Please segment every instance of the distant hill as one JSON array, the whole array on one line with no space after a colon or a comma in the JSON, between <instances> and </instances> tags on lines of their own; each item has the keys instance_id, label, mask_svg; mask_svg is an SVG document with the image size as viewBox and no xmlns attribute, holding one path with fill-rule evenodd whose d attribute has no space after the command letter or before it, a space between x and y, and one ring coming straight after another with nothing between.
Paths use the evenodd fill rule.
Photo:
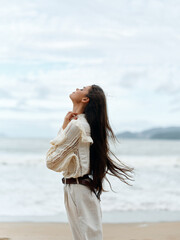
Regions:
<instances>
[{"instance_id":1,"label":"distant hill","mask_svg":"<svg viewBox=\"0 0 180 240\"><path fill-rule=\"evenodd\" d=\"M7 136L3 133L0 133L0 137L5 137Z\"/></svg>"},{"instance_id":2,"label":"distant hill","mask_svg":"<svg viewBox=\"0 0 180 240\"><path fill-rule=\"evenodd\" d=\"M160 127L158 128L153 128L139 132L135 132L125 131L117 134L116 136L119 138L123 138L138 139L179 139L180 141L180 127Z\"/></svg>"}]
</instances>

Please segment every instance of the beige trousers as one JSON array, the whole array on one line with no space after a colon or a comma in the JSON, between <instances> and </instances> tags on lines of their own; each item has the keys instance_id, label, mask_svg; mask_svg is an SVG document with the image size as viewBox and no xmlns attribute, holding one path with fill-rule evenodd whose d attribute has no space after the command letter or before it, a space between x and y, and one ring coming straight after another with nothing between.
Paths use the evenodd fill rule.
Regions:
<instances>
[{"instance_id":1,"label":"beige trousers","mask_svg":"<svg viewBox=\"0 0 180 240\"><path fill-rule=\"evenodd\" d=\"M71 229L73 240L102 240L103 238L102 223L102 213L100 203L95 194L91 192L89 188L81 184L65 184L64 187L64 202L69 222Z\"/></svg>"}]
</instances>

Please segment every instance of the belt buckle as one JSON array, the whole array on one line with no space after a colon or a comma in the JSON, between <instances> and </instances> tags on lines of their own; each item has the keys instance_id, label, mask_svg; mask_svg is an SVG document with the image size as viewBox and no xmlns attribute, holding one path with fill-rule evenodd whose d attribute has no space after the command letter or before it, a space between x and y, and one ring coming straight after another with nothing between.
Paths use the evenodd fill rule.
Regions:
<instances>
[{"instance_id":1,"label":"belt buckle","mask_svg":"<svg viewBox=\"0 0 180 240\"><path fill-rule=\"evenodd\" d=\"M76 179L76 183L79 184L79 181L77 177Z\"/></svg>"}]
</instances>

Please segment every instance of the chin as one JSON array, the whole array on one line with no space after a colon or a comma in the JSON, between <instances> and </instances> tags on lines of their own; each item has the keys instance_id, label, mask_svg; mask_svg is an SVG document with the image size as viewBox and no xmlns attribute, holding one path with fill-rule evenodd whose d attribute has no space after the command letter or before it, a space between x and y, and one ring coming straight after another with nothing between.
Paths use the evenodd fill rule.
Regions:
<instances>
[{"instance_id":1,"label":"chin","mask_svg":"<svg viewBox=\"0 0 180 240\"><path fill-rule=\"evenodd\" d=\"M73 93L71 93L70 95L69 93L69 97L72 101L73 100L73 96L72 98Z\"/></svg>"}]
</instances>

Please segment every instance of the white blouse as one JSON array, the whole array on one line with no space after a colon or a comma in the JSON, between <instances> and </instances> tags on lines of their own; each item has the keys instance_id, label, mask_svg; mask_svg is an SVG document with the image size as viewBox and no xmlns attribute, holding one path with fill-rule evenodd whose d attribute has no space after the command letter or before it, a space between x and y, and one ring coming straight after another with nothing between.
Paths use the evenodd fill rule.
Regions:
<instances>
[{"instance_id":1,"label":"white blouse","mask_svg":"<svg viewBox=\"0 0 180 240\"><path fill-rule=\"evenodd\" d=\"M68 124L65 129L61 127L57 135L54 139L50 141L51 146L52 145L46 154L46 165L48 168L57 172L63 172L63 176L66 178L72 178L70 177L76 178L84 175L89 174L90 168L90 144L93 144L93 141L91 137L90 130L90 126L85 117L85 114L79 114L77 120L73 119Z\"/></svg>"}]
</instances>

